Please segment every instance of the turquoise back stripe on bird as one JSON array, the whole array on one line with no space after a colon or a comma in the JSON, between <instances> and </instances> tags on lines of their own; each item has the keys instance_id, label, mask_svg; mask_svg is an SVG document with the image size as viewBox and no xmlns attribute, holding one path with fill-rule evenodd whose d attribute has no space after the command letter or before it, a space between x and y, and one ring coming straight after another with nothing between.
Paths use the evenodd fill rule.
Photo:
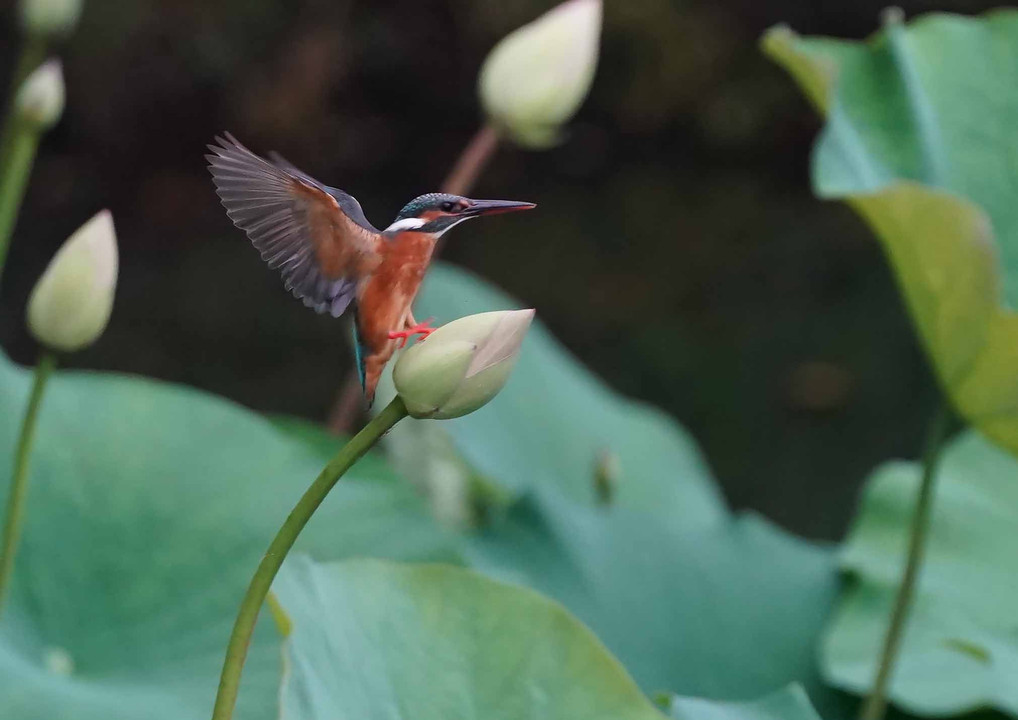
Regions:
<instances>
[{"instance_id":1,"label":"turquoise back stripe on bird","mask_svg":"<svg viewBox=\"0 0 1018 720\"><path fill-rule=\"evenodd\" d=\"M414 320L411 307L427 268L437 238L459 223L478 216L534 208L532 203L495 200L477 200L441 193L424 194L408 203L389 227L380 231L367 220L357 200L341 190L324 185L273 152L270 159L261 158L227 133L208 146L211 153L206 156L218 194L232 222L245 232L268 265L281 273L285 287L315 311L339 317L353 305L355 360L364 393L370 404L382 371L397 348L397 340L430 333L431 328Z\"/></svg>"},{"instance_id":2,"label":"turquoise back stripe on bird","mask_svg":"<svg viewBox=\"0 0 1018 720\"><path fill-rule=\"evenodd\" d=\"M355 358L355 364L362 390L366 392L365 359L364 361L365 353L358 329L357 309L354 305L354 322L352 326L353 346Z\"/></svg>"}]
</instances>

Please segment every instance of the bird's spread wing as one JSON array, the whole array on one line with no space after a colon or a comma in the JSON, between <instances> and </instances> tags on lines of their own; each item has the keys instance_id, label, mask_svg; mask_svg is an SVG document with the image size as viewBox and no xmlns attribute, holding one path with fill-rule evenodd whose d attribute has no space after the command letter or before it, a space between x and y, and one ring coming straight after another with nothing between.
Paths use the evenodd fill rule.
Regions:
<instances>
[{"instance_id":1,"label":"bird's spread wing","mask_svg":"<svg viewBox=\"0 0 1018 720\"><path fill-rule=\"evenodd\" d=\"M232 221L245 232L268 265L279 270L288 289L306 305L321 313L327 312L336 317L342 314L353 298L358 280L378 266L379 233L366 220L356 200L342 191L322 185L285 161L272 163L253 153L227 133L225 138L216 138L217 144L208 146L212 153L206 156L219 195Z\"/></svg>"},{"instance_id":2,"label":"bird's spread wing","mask_svg":"<svg viewBox=\"0 0 1018 720\"><path fill-rule=\"evenodd\" d=\"M359 202L354 197L339 189L322 184L295 166L277 152L271 150L268 154L269 160L283 171L299 178L308 184L325 192L334 198L342 211L359 226L376 235L380 233L367 219Z\"/></svg>"}]
</instances>

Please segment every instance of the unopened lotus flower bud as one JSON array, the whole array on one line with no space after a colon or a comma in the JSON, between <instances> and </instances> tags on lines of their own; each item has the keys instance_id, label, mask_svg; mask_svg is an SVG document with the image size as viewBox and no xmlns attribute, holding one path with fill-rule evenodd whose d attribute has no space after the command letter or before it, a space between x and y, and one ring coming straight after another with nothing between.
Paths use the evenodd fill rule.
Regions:
<instances>
[{"instance_id":1,"label":"unopened lotus flower bud","mask_svg":"<svg viewBox=\"0 0 1018 720\"><path fill-rule=\"evenodd\" d=\"M83 0L22 0L20 7L21 23L25 31L30 34L46 36L61 36L70 34L76 26L82 10Z\"/></svg>"},{"instance_id":2,"label":"unopened lotus flower bud","mask_svg":"<svg viewBox=\"0 0 1018 720\"><path fill-rule=\"evenodd\" d=\"M15 98L15 112L19 119L40 130L46 130L58 121L64 108L65 92L61 64L59 60L51 59L42 64L27 77L19 89Z\"/></svg>"},{"instance_id":3,"label":"unopened lotus flower bud","mask_svg":"<svg viewBox=\"0 0 1018 720\"><path fill-rule=\"evenodd\" d=\"M93 343L102 333L108 322L112 309L118 269L118 256L114 226L110 212L104 209L77 230L61 247L32 291L27 308L27 324L32 335L42 344L51 349L69 352L80 349Z\"/></svg>"},{"instance_id":4,"label":"unopened lotus flower bud","mask_svg":"<svg viewBox=\"0 0 1018 720\"><path fill-rule=\"evenodd\" d=\"M617 454L607 449L602 449L596 457L594 475L594 489L598 502L603 505L610 505L613 501L616 494L620 473L620 461Z\"/></svg>"},{"instance_id":5,"label":"unopened lotus flower bud","mask_svg":"<svg viewBox=\"0 0 1018 720\"><path fill-rule=\"evenodd\" d=\"M597 62L602 18L602 0L568 0L529 24L518 29L499 42L489 54L480 72L479 88L482 103L491 121L516 142L527 147L547 147L557 140L560 126L571 118L585 99L592 82Z\"/></svg>"},{"instance_id":6,"label":"unopened lotus flower bud","mask_svg":"<svg viewBox=\"0 0 1018 720\"><path fill-rule=\"evenodd\" d=\"M521 344L534 315L534 309L490 312L464 317L444 325L403 353L393 369L393 381L411 416L419 418L448 419L465 415L485 405L502 389L516 361Z\"/></svg>"}]
</instances>

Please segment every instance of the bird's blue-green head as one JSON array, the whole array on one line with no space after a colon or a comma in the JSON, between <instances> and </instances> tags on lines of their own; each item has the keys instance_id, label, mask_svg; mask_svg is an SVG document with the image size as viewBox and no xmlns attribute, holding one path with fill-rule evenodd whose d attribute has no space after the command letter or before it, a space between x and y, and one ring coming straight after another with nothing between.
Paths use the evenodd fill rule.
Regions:
<instances>
[{"instance_id":1,"label":"bird's blue-green head","mask_svg":"<svg viewBox=\"0 0 1018 720\"><path fill-rule=\"evenodd\" d=\"M395 220L384 232L392 234L409 231L427 233L439 236L458 223L476 217L535 208L535 204L526 202L495 200L479 200L443 193L429 193L413 199L400 211Z\"/></svg>"}]
</instances>

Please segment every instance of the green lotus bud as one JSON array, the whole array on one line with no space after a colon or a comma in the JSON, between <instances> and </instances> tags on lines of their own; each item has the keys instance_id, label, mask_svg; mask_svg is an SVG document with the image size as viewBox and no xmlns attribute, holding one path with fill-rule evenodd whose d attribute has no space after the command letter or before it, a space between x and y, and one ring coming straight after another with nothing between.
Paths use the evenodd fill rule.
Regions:
<instances>
[{"instance_id":1,"label":"green lotus bud","mask_svg":"<svg viewBox=\"0 0 1018 720\"><path fill-rule=\"evenodd\" d=\"M82 10L83 0L22 0L20 5L21 25L28 34L47 36L61 36L70 34L76 26Z\"/></svg>"},{"instance_id":2,"label":"green lotus bud","mask_svg":"<svg viewBox=\"0 0 1018 720\"><path fill-rule=\"evenodd\" d=\"M502 131L523 146L539 148L554 144L559 134L559 127L573 116L587 95L592 82L597 62L602 16L602 0L568 0L531 23L516 30L496 45L488 56L480 72L479 89L482 103L491 121Z\"/></svg>"},{"instance_id":3,"label":"green lotus bud","mask_svg":"<svg viewBox=\"0 0 1018 720\"><path fill-rule=\"evenodd\" d=\"M56 59L50 59L33 71L25 80L19 89L15 98L15 111L18 118L39 130L45 130L53 126L59 119L64 107L65 93L61 62Z\"/></svg>"},{"instance_id":4,"label":"green lotus bud","mask_svg":"<svg viewBox=\"0 0 1018 720\"><path fill-rule=\"evenodd\" d=\"M61 351L74 351L90 345L101 335L107 324L112 310L118 267L118 256L114 226L110 212L104 209L77 230L63 245L51 261L30 295L27 311L27 324L32 335L44 346Z\"/></svg>"},{"instance_id":5,"label":"green lotus bud","mask_svg":"<svg viewBox=\"0 0 1018 720\"><path fill-rule=\"evenodd\" d=\"M502 389L516 361L521 343L534 315L533 309L510 311L500 311L477 314L455 320L439 328L424 340L420 341L401 355L393 369L393 381L411 416L419 418L448 419L465 415L485 405Z\"/></svg>"},{"instance_id":6,"label":"green lotus bud","mask_svg":"<svg viewBox=\"0 0 1018 720\"><path fill-rule=\"evenodd\" d=\"M596 458L594 472L594 489L598 503L602 505L611 505L615 497L621 471L619 458L617 454L607 449L601 449Z\"/></svg>"}]
</instances>

